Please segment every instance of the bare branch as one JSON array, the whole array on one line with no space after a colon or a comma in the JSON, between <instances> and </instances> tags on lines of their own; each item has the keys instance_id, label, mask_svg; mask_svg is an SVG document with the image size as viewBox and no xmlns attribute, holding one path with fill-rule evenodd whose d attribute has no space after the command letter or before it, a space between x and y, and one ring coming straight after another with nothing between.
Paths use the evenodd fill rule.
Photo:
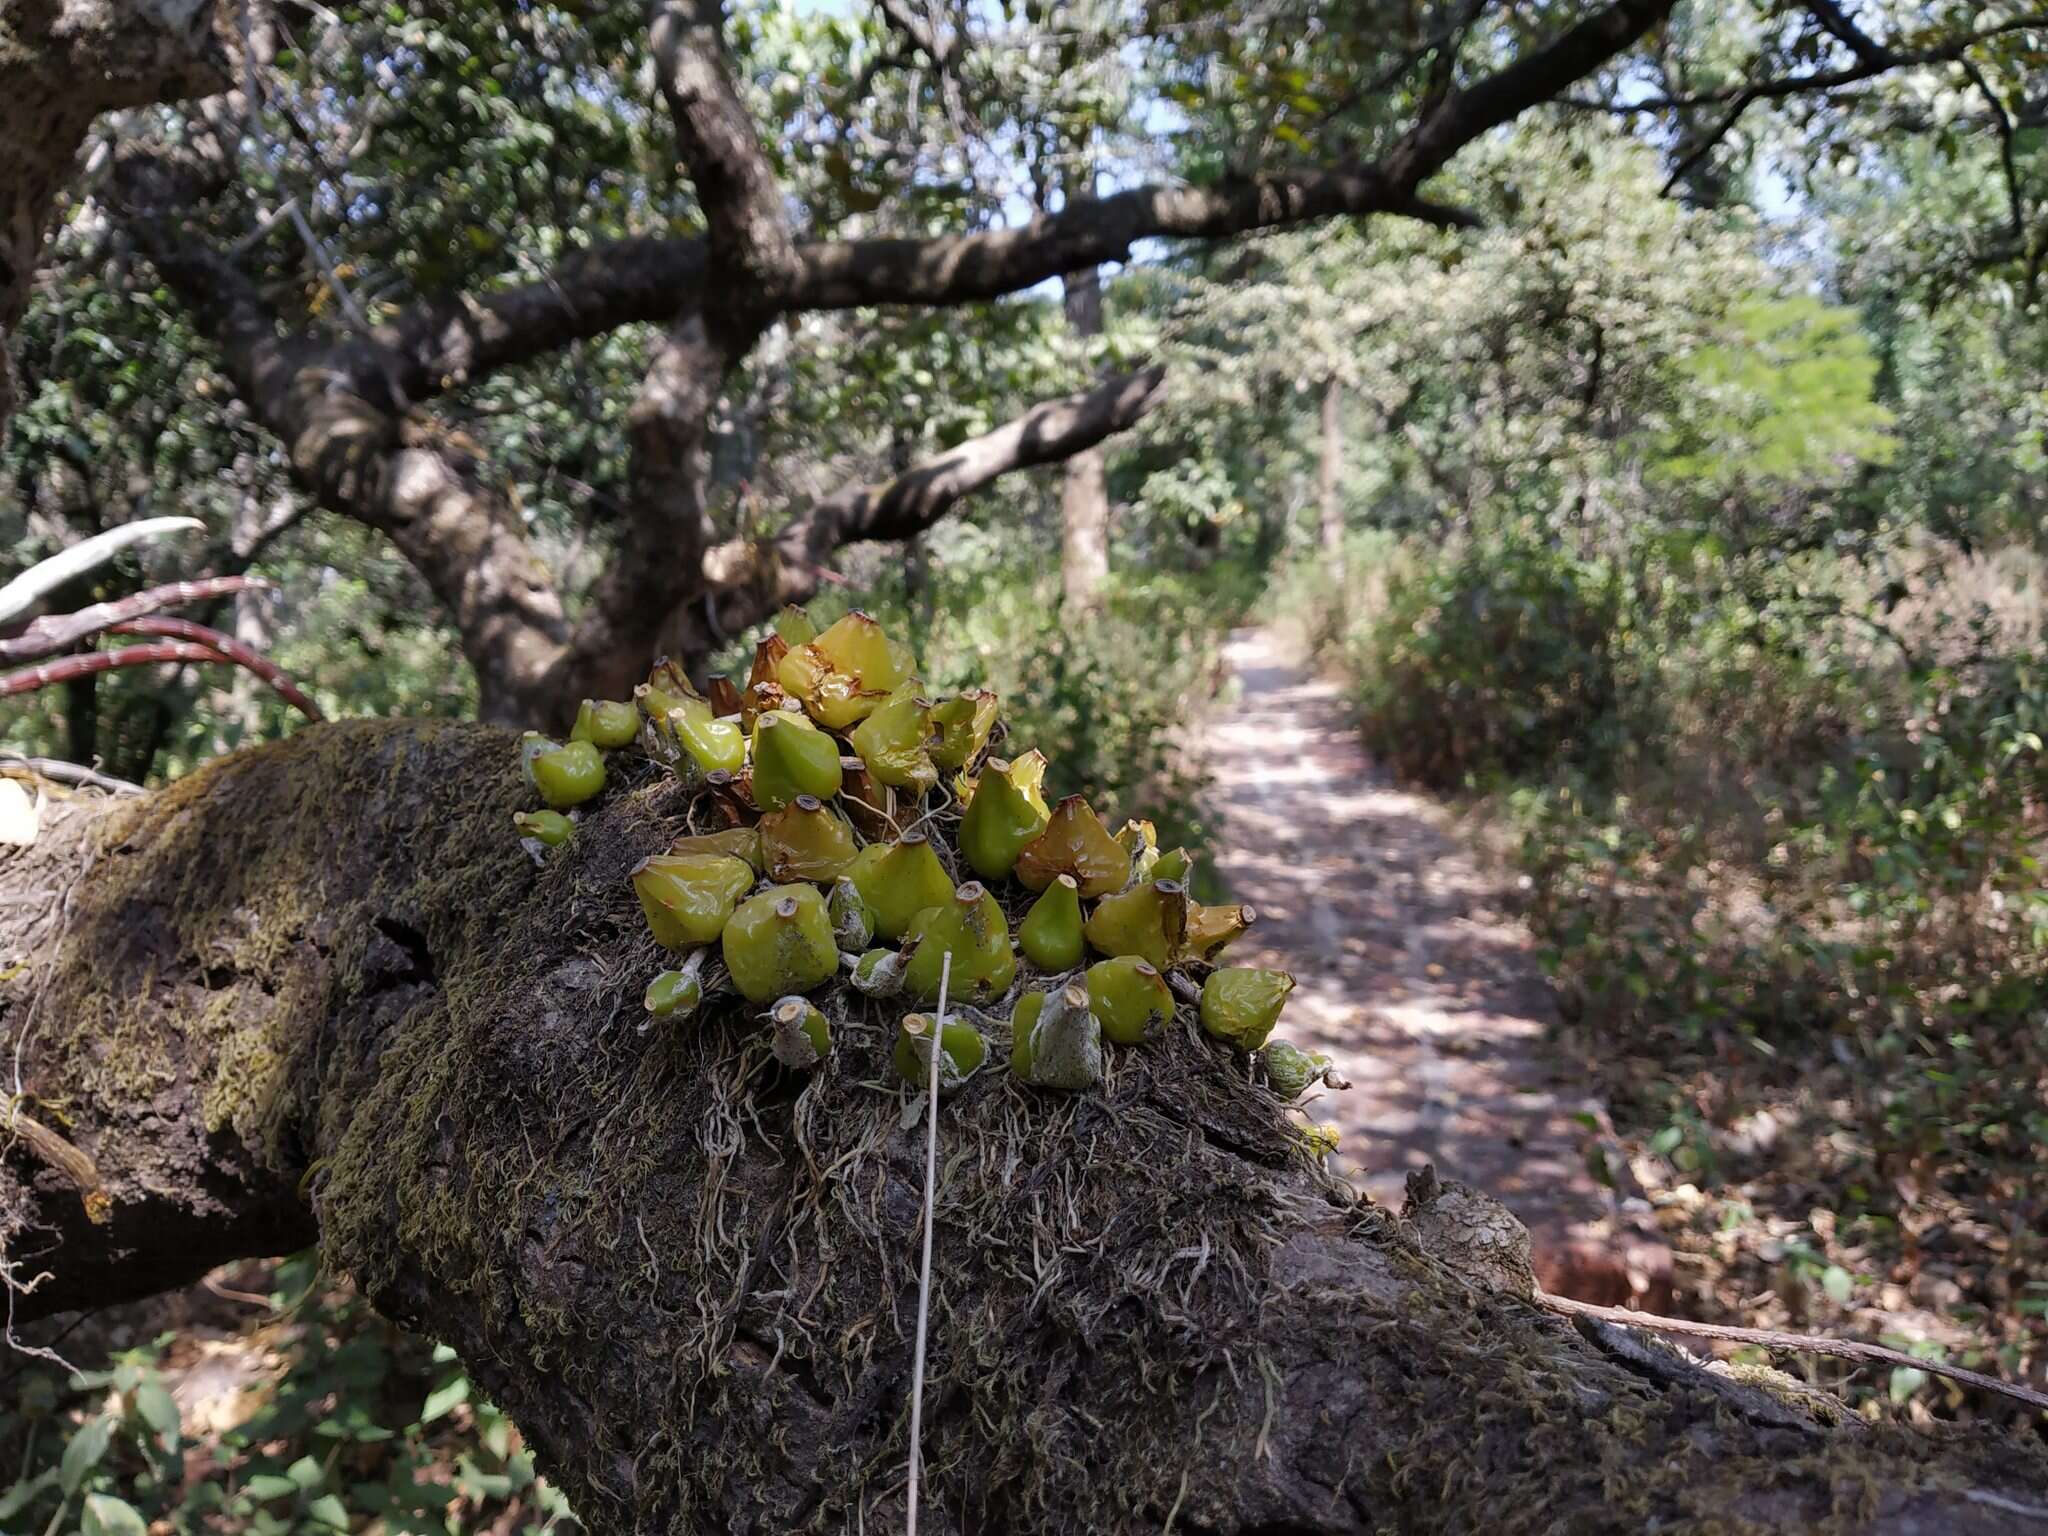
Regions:
<instances>
[{"instance_id":1,"label":"bare branch","mask_svg":"<svg viewBox=\"0 0 2048 1536\"><path fill-rule=\"evenodd\" d=\"M1755 92L1745 92L1738 95L1733 104L1718 122L1688 150L1668 174L1660 191L1667 196L1724 141L1748 109L1758 98Z\"/></svg>"},{"instance_id":2,"label":"bare branch","mask_svg":"<svg viewBox=\"0 0 2048 1536\"><path fill-rule=\"evenodd\" d=\"M227 659L209 647L194 643L164 641L119 648L107 651L90 651L0 675L0 697L12 696L97 673L129 667L167 663L226 663Z\"/></svg>"},{"instance_id":3,"label":"bare branch","mask_svg":"<svg viewBox=\"0 0 2048 1536\"><path fill-rule=\"evenodd\" d=\"M1998 95L1975 62L1965 57L1959 61L1959 66L1986 101L2000 142L2001 164L2007 193L2009 229L2015 240L2024 241L2027 221L2023 189L2016 158L2017 126L2003 99Z\"/></svg>"},{"instance_id":4,"label":"bare branch","mask_svg":"<svg viewBox=\"0 0 2048 1536\"><path fill-rule=\"evenodd\" d=\"M1822 94L1874 78L1890 70L1956 62L1975 46L1996 37L2048 27L2048 12L2041 12L1980 29L1917 50L1900 51L1877 45L1885 55L1882 64L1866 58L1856 65L1795 75L1766 77L1712 91L1646 97L1626 102L1597 100L1580 97L1561 97L1561 104L1580 110L1599 111L1618 116L1649 116L1737 102L1780 99L1803 94Z\"/></svg>"},{"instance_id":5,"label":"bare branch","mask_svg":"<svg viewBox=\"0 0 2048 1536\"><path fill-rule=\"evenodd\" d=\"M175 606L209 601L243 591L269 589L273 584L261 578L237 575L178 582L154 587L124 598L99 604L64 615L49 615L36 619L17 637L0 640L0 662L19 662L53 654L107 628Z\"/></svg>"},{"instance_id":6,"label":"bare branch","mask_svg":"<svg viewBox=\"0 0 2048 1536\"><path fill-rule=\"evenodd\" d=\"M524 362L635 322L666 321L701 302L709 255L702 241L682 239L637 238L605 243L572 253L538 281L478 295L462 295L412 306L373 333L377 344L392 353L408 394L419 400L480 378L499 368Z\"/></svg>"},{"instance_id":7,"label":"bare branch","mask_svg":"<svg viewBox=\"0 0 2048 1536\"><path fill-rule=\"evenodd\" d=\"M559 594L527 540L523 517L486 470L480 446L429 418L405 411L387 381L391 354L369 342L279 337L274 315L243 273L212 248L177 235L164 220L139 219L131 225L138 242L221 351L223 367L260 422L284 442L295 480L324 506L386 533L448 609L480 681L480 713L499 720L539 718L538 690L562 654L568 633Z\"/></svg>"},{"instance_id":8,"label":"bare branch","mask_svg":"<svg viewBox=\"0 0 2048 1536\"><path fill-rule=\"evenodd\" d=\"M183 619L153 616L128 619L108 626L108 632L185 640L206 646L220 657L251 672L308 718L316 721L324 719L322 712L283 669L257 651L231 636L203 624Z\"/></svg>"},{"instance_id":9,"label":"bare branch","mask_svg":"<svg viewBox=\"0 0 2048 1536\"><path fill-rule=\"evenodd\" d=\"M1887 48L1875 41L1853 23L1833 0L1806 0L1805 8L1828 33L1846 45L1863 62L1889 68L1895 61L1895 55Z\"/></svg>"},{"instance_id":10,"label":"bare branch","mask_svg":"<svg viewBox=\"0 0 2048 1536\"><path fill-rule=\"evenodd\" d=\"M1451 95L1403 138L1384 162L1385 173L1402 194L1409 196L1467 143L1548 99L1637 42L1674 9L1675 0L1616 0L1542 47Z\"/></svg>"},{"instance_id":11,"label":"bare branch","mask_svg":"<svg viewBox=\"0 0 2048 1536\"><path fill-rule=\"evenodd\" d=\"M992 299L1083 268L1128 260L1134 244L1150 238L1216 239L1333 216L1387 212L1460 227L1477 224L1475 216L1397 193L1382 170L1372 167L1352 170L1314 170L1232 179L1201 187L1144 186L1101 197L1075 197L1060 209L1011 228L927 239L874 239L806 245L798 249L800 273L789 300L790 309L842 309L874 304L946 305Z\"/></svg>"},{"instance_id":12,"label":"bare branch","mask_svg":"<svg viewBox=\"0 0 2048 1536\"><path fill-rule=\"evenodd\" d=\"M788 308L840 308L883 303L946 304L991 298L1087 267L1128 260L1133 244L1149 238L1218 239L1332 216L1392 213L1460 227L1478 222L1471 214L1420 200L1416 190L1464 144L1549 97L1635 42L1672 9L1674 0L1618 0L1537 51L1462 90L1452 92L1378 164L1334 169L1310 169L1227 180L1203 187L1140 187L1100 198L1080 198L1016 228L925 240L867 240L800 247L800 272Z\"/></svg>"}]
</instances>

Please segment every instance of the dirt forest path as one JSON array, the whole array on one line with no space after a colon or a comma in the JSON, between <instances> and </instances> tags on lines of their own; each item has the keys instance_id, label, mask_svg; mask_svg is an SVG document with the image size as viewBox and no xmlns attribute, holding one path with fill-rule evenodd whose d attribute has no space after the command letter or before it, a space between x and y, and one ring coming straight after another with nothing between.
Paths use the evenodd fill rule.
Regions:
<instances>
[{"instance_id":1,"label":"dirt forest path","mask_svg":"<svg viewBox=\"0 0 2048 1536\"><path fill-rule=\"evenodd\" d=\"M1208 723L1203 737L1220 824L1212 841L1215 865L1235 899L1256 907L1258 922L1230 952L1233 962L1283 967L1299 980L1282 1029L1299 1044L1329 1053L1353 1086L1311 1102L1308 1113L1339 1128L1341 1170L1383 1202L1399 1206L1407 1173L1426 1163L1500 1197L1530 1227L1545 1288L1594 1301L1658 1303L1668 1286L1669 1260L1637 1202L1622 1201L1589 1172L1588 1153L1607 1125L1603 1109L1575 1085L1584 1079L1546 1041L1555 1010L1525 930L1498 909L1499 889L1452 833L1439 805L1396 784L1365 753L1340 690L1296 664L1269 630L1239 630L1224 653L1237 685L1234 699Z\"/></svg>"}]
</instances>

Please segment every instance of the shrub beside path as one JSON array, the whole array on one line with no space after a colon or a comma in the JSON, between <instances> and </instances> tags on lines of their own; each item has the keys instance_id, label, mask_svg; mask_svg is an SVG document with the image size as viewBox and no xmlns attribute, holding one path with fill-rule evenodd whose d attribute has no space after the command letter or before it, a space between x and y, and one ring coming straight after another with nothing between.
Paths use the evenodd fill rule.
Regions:
<instances>
[{"instance_id":1,"label":"shrub beside path","mask_svg":"<svg viewBox=\"0 0 2048 1536\"><path fill-rule=\"evenodd\" d=\"M1340 688L1296 665L1270 630L1237 630L1224 653L1237 685L1235 701L1208 722L1204 744L1220 820L1213 861L1235 899L1255 906L1259 920L1231 952L1233 962L1286 968L1299 980L1281 1028L1296 1044L1329 1053L1353 1086L1311 1101L1308 1113L1340 1130L1339 1168L1380 1201L1399 1207L1407 1173L1426 1164L1499 1197L1531 1230L1539 1279L1547 1290L1588 1300L1662 1307L1669 1301L1670 1257L1630 1179L1602 1106L1585 1091L1588 1078L1549 1042L1555 1009L1526 932L1502 910L1502 889L1452 833L1441 806L1396 784L1366 753ZM1611 1189L1591 1172L1602 1161L1622 1186Z\"/></svg>"}]
</instances>

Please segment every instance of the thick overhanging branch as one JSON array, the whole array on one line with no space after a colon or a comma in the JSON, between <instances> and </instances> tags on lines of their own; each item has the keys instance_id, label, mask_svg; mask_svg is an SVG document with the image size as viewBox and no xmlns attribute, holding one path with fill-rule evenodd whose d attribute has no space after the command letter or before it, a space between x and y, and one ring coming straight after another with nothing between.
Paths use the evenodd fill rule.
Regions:
<instances>
[{"instance_id":1,"label":"thick overhanging branch","mask_svg":"<svg viewBox=\"0 0 2048 1536\"><path fill-rule=\"evenodd\" d=\"M1152 238L1218 239L1335 216L1388 213L1442 225L1467 226L1478 222L1471 214L1397 192L1383 171L1370 167L1351 170L1305 170L1231 179L1200 187L1148 185L1100 197L1078 197L1017 227L926 239L884 238L808 244L798 248L799 271L788 306L793 309L842 309L873 305L950 305L989 300L1089 267L1128 260L1135 244Z\"/></svg>"},{"instance_id":2,"label":"thick overhanging branch","mask_svg":"<svg viewBox=\"0 0 2048 1536\"><path fill-rule=\"evenodd\" d=\"M701 303L708 258L704 242L690 239L642 237L592 245L567 257L537 281L480 294L455 296L409 307L374 332L375 342L387 353L408 397L416 402L485 377L497 369L523 363L636 322L665 322Z\"/></svg>"},{"instance_id":3,"label":"thick overhanging branch","mask_svg":"<svg viewBox=\"0 0 2048 1536\"><path fill-rule=\"evenodd\" d=\"M1550 42L1468 86L1452 92L1397 144L1384 163L1391 185L1410 195L1465 146L1490 129L1506 124L1630 48L1675 9L1675 0L1619 0L1591 15Z\"/></svg>"},{"instance_id":4,"label":"thick overhanging branch","mask_svg":"<svg viewBox=\"0 0 2048 1536\"><path fill-rule=\"evenodd\" d=\"M453 1344L481 1389L512 1414L592 1531L900 1529L924 1133L904 1127L882 1010L837 1019L829 1064L807 1079L778 1071L745 1011L718 1007L686 1028L633 1028L646 975L664 963L647 936L626 875L688 823L690 796L625 773L541 870L531 867L508 823L524 801L511 734L478 726L354 722L234 755L159 794L60 805L34 845L0 851L0 1056L22 1062L28 1115L54 1104L107 1201L95 1226L69 1173L0 1138L0 1238L18 1317L102 1304L313 1239L382 1311ZM1991 1536L2043 1511L2048 1457L2033 1434L1826 1423L1817 1394L1734 1379L1608 1329L1583 1335L1537 1308L1500 1263L1498 1209L1448 1183L1404 1217L1357 1201L1313 1170L1275 1100L1205 1036L1180 1033L1123 1053L1100 1090L1053 1095L988 1067L942 1110L924 1491L954 1531L1149 1530L1361 1536L1366 1532L1622 1533L1735 1524L1748 1531Z\"/></svg>"}]
</instances>

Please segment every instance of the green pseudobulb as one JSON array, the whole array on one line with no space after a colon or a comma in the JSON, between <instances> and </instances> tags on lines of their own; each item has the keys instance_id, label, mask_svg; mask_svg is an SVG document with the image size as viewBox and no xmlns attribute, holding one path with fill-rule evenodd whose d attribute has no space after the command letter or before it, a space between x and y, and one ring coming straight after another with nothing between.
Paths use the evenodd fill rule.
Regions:
<instances>
[{"instance_id":1,"label":"green pseudobulb","mask_svg":"<svg viewBox=\"0 0 2048 1536\"><path fill-rule=\"evenodd\" d=\"M778 885L751 897L734 911L722 933L722 954L735 986L750 1002L765 1003L785 995L805 992L835 975L838 969L838 954L824 897L809 885Z\"/></svg>"}]
</instances>

